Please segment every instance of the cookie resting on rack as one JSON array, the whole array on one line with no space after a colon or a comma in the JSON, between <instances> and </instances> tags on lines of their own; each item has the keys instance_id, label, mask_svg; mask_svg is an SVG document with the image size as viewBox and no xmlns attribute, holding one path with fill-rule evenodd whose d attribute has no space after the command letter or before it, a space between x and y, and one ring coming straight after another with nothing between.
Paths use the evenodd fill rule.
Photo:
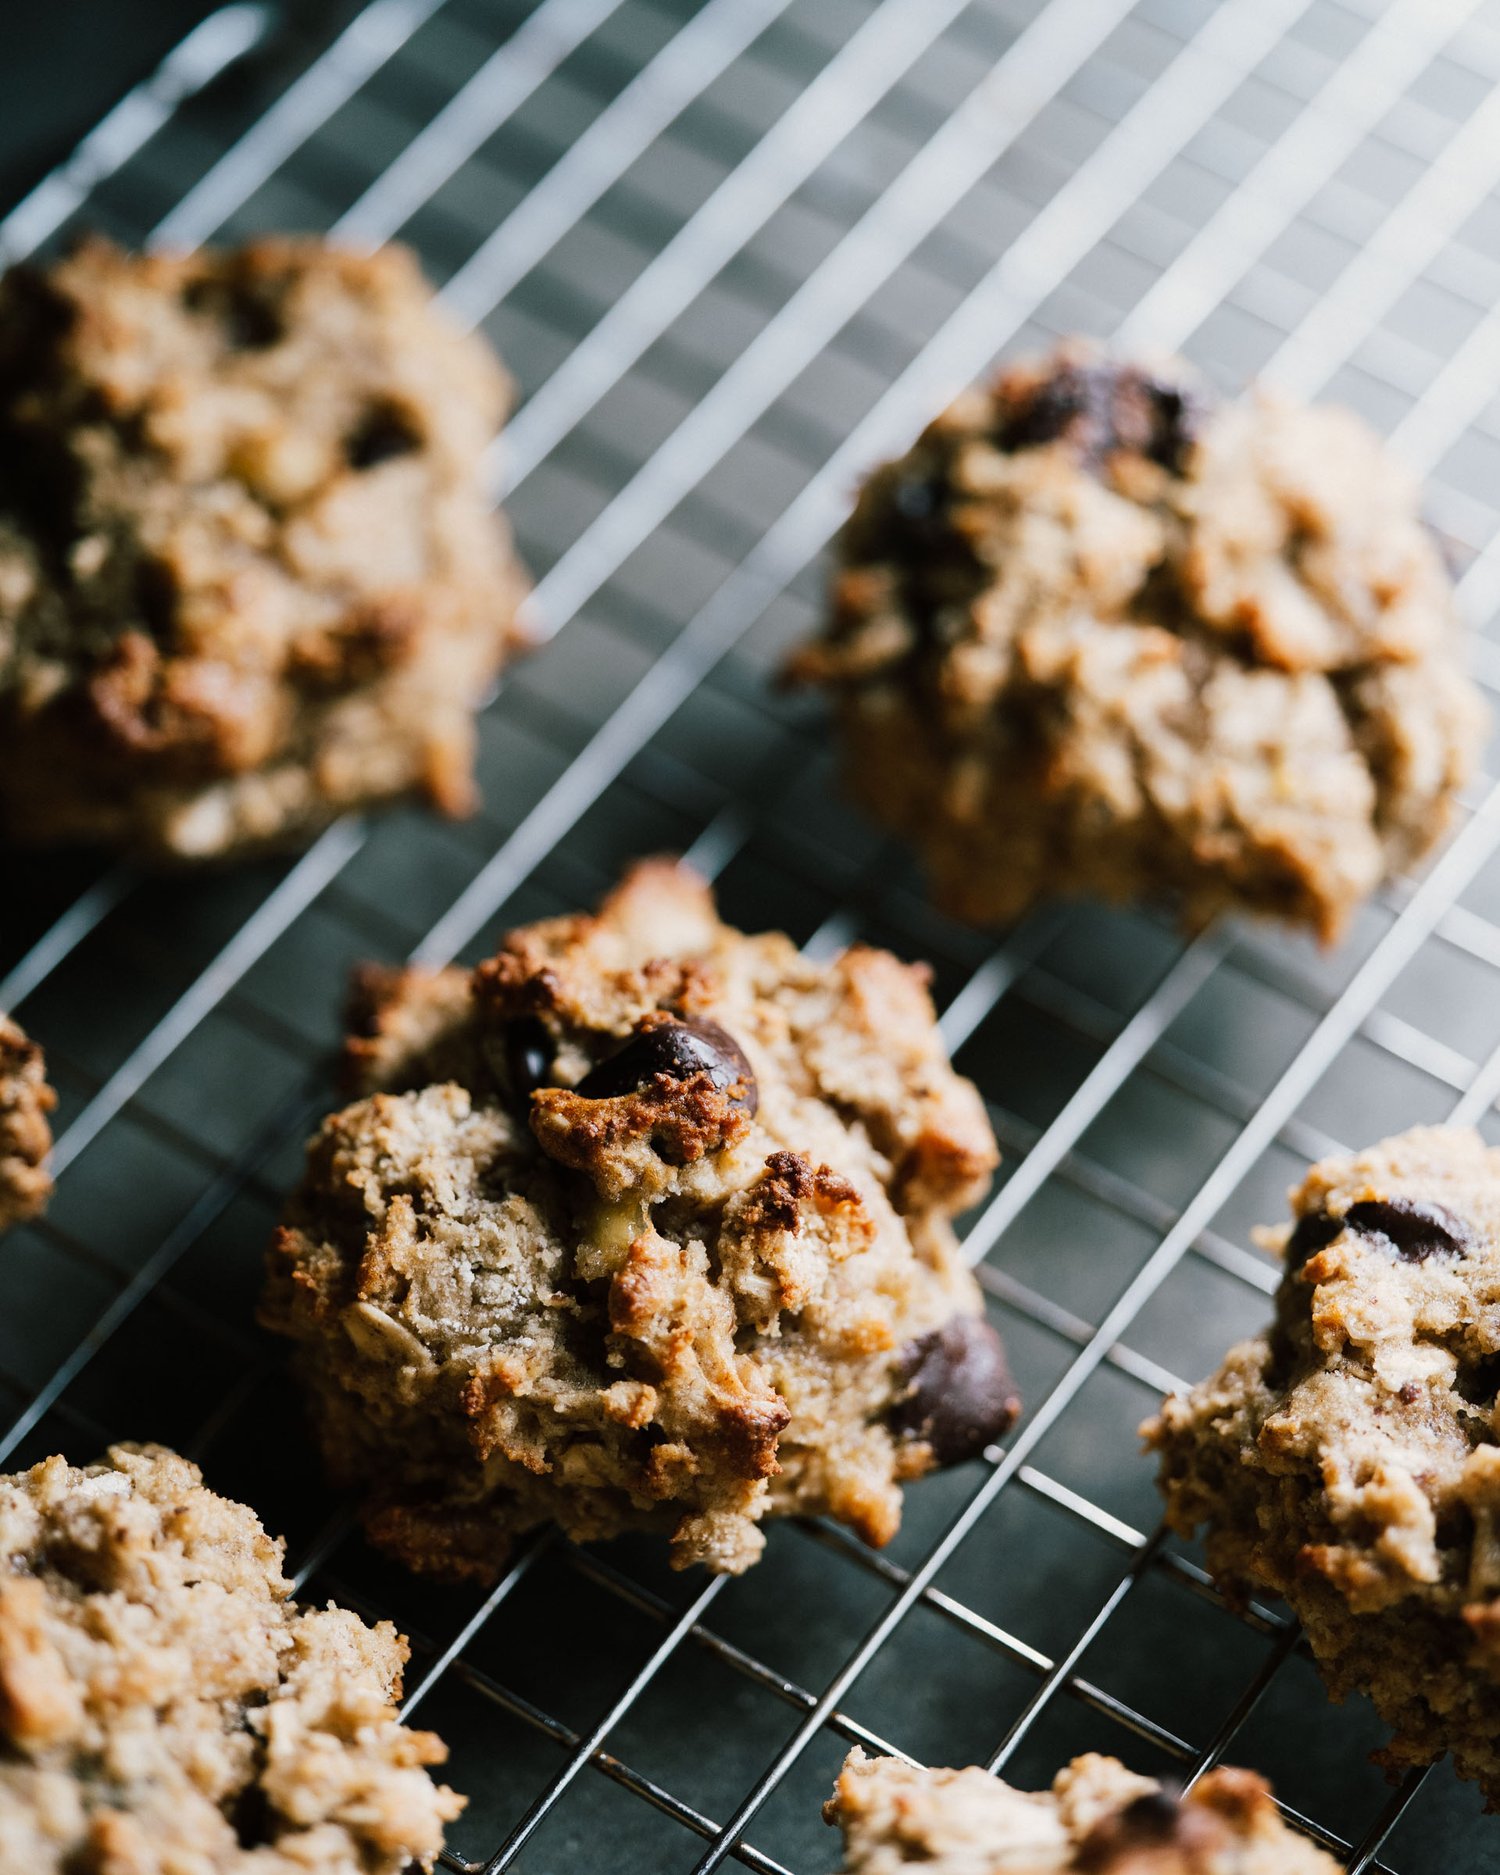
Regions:
<instances>
[{"instance_id":1,"label":"cookie resting on rack","mask_svg":"<svg viewBox=\"0 0 1500 1875\"><path fill-rule=\"evenodd\" d=\"M1159 1459L1170 1524L1185 1536L1206 1525L1209 1568L1233 1600L1264 1589L1284 1597L1296 1613L1332 1694L1367 1693L1394 1734L1379 1758L1395 1773L1450 1751L1459 1774L1477 1781L1492 1806L1500 1802L1500 1153L1467 1129L1420 1128L1357 1155L1316 1164L1293 1196L1294 1225L1266 1237L1285 1257L1274 1324L1265 1335L1232 1349L1217 1373L1184 1396L1172 1396L1144 1430Z\"/></svg>"},{"instance_id":2,"label":"cookie resting on rack","mask_svg":"<svg viewBox=\"0 0 1500 1875\"><path fill-rule=\"evenodd\" d=\"M13 841L105 843L159 860L188 861L303 839L343 810L413 792L454 814L473 806L474 716L517 633L520 572L481 487L481 461L508 402L507 380L486 346L447 324L405 249L357 255L311 239L271 238L226 252L132 255L96 239L49 266L16 266L0 282L0 831Z\"/></svg>"},{"instance_id":3,"label":"cookie resting on rack","mask_svg":"<svg viewBox=\"0 0 1500 1875\"><path fill-rule=\"evenodd\" d=\"M309 1145L306 1173L271 1251L263 1321L294 1340L321 1445L335 1480L358 1491L370 1538L414 1567L490 1580L517 1534L550 1523L583 1540L646 1527L670 1536L673 1562L738 1573L758 1558L767 1514L827 1513L881 1544L898 1528L903 1481L982 1451L1018 1410L1002 1352L948 1220L983 1191L998 1156L981 1100L945 1057L922 971L861 945L830 962L810 962L783 934L745 935L719 922L708 887L664 860L637 865L594 915L565 916L514 931L479 969L367 975L352 1064L370 1095L331 1117Z\"/></svg>"},{"instance_id":4,"label":"cookie resting on rack","mask_svg":"<svg viewBox=\"0 0 1500 1875\"><path fill-rule=\"evenodd\" d=\"M282 1545L267 1536L252 1512L207 1490L196 1467L160 1447L115 1446L102 1463L76 1469L57 1456L0 1481L0 1868L30 1875L398 1875L412 1862L430 1868L463 1801L427 1773L447 1752L435 1736L402 1728L395 1716L407 1646L388 1622L372 1628L344 1609L298 1608L281 1568Z\"/></svg>"},{"instance_id":5,"label":"cookie resting on rack","mask_svg":"<svg viewBox=\"0 0 1500 1875\"><path fill-rule=\"evenodd\" d=\"M1072 344L961 397L906 454L871 475L842 534L826 632L792 658L789 675L832 691L841 723L847 784L873 815L916 844L943 908L977 925L1003 924L1053 894L1171 899L1189 928L1235 909L1289 920L1332 940L1363 898L1434 844L1476 763L1486 715L1464 667L1464 640L1444 564L1419 515L1418 492L1366 426L1344 410L1302 407L1268 392L1218 405L1179 364L1151 371Z\"/></svg>"},{"instance_id":6,"label":"cookie resting on rack","mask_svg":"<svg viewBox=\"0 0 1500 1875\"><path fill-rule=\"evenodd\" d=\"M51 1144L51 1132L47 1116L56 1104L55 1092L46 1081L43 1053L14 1020L0 1010L0 1231L34 1217L44 1208L53 1188L45 1163Z\"/></svg>"},{"instance_id":7,"label":"cookie resting on rack","mask_svg":"<svg viewBox=\"0 0 1500 1875\"><path fill-rule=\"evenodd\" d=\"M981 1769L921 1769L894 1758L867 1758L857 1747L848 1758L824 1815L844 1831L844 1875L897 1875L908 1867L930 1875L1190 1875L1335 1875L1338 1864L1283 1822L1266 1782L1251 1771L1222 1767L1209 1771L1183 1796L1154 1779L1132 1774L1116 1760L1092 1754L1077 1758L1057 1775L1050 1793L1014 1790Z\"/></svg>"}]
</instances>

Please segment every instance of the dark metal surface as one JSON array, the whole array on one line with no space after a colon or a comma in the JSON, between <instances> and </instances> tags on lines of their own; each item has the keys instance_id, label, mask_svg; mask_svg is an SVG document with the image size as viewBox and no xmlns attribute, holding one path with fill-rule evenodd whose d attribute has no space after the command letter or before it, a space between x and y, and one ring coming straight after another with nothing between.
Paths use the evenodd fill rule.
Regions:
<instances>
[{"instance_id":1,"label":"dark metal surface","mask_svg":"<svg viewBox=\"0 0 1500 1875\"><path fill-rule=\"evenodd\" d=\"M493 334L524 396L494 474L538 579L536 614L551 642L511 676L483 724L484 813L460 827L408 813L336 827L303 857L202 877L150 880L74 857L11 866L0 993L47 1046L62 1095L54 1208L0 1254L0 1445L9 1464L122 1436L174 1442L286 1535L306 1591L393 1617L414 1639L407 1704L453 1743L452 1780L473 1797L452 1838L456 1863L533 1871L827 1870L837 1857L817 1810L850 1741L935 1762L988 1761L1031 1783L1083 1747L1181 1776L1223 1754L1272 1774L1287 1805L1357 1868L1454 1875L1494 1866L1500 1835L1444 1766L1392 1796L1365 1758L1382 1729L1362 1702L1332 1709L1280 1614L1225 1612L1188 1553L1153 1536L1158 1507L1133 1429L1164 1387L1199 1374L1267 1316L1272 1270L1245 1246L1307 1156L1456 1111L1500 1138L1500 817L1488 777L1437 865L1368 908L1338 952L1227 924L1188 946L1152 914L1048 910L994 943L935 916L903 859L838 803L818 712L768 689L777 655L817 614L820 554L859 473L997 355L1073 329L1182 349L1229 385L1257 372L1364 409L1424 475L1482 634L1500 595L1495 369L1500 363L1500 7L1439 0L706 0L376 0L312 63L178 110L184 69L0 227L7 257L89 221L126 239L189 242L287 226L414 241L454 309ZM879 1557L831 1526L783 1526L744 1580L671 1577L654 1545L533 1546L489 1597L432 1589L372 1557L325 1494L275 1351L251 1326L262 1248L306 1130L331 1097L325 1072L345 967L359 957L478 955L501 925L588 900L636 852L687 849L744 926L782 926L820 950L857 935L933 959L947 1037L985 1092L1008 1154L1004 1179L967 1234L1029 1409L1001 1453L912 1489L902 1536ZM239 9L195 42L205 70L253 22Z\"/></svg>"}]
</instances>

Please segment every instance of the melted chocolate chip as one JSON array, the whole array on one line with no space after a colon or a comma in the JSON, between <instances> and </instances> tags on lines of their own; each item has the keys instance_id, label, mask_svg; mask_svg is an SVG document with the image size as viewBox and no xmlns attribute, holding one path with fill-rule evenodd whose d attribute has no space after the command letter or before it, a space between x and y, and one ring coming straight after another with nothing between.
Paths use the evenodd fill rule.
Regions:
<instances>
[{"instance_id":1,"label":"melted chocolate chip","mask_svg":"<svg viewBox=\"0 0 1500 1875\"><path fill-rule=\"evenodd\" d=\"M1139 1850L1170 1846L1177 1839L1182 1821L1182 1804L1178 1792L1169 1785L1147 1792L1096 1823L1079 1845L1076 1857L1076 1867L1087 1875L1100 1875Z\"/></svg>"},{"instance_id":2,"label":"melted chocolate chip","mask_svg":"<svg viewBox=\"0 0 1500 1875\"><path fill-rule=\"evenodd\" d=\"M705 1073L718 1090L742 1089L736 1100L752 1115L758 1110L758 1089L751 1065L735 1040L717 1024L703 1018L690 1022L673 1019L640 1029L614 1054L601 1062L577 1085L576 1093L588 1099L613 1098L643 1090L658 1074L680 1082Z\"/></svg>"},{"instance_id":3,"label":"melted chocolate chip","mask_svg":"<svg viewBox=\"0 0 1500 1875\"><path fill-rule=\"evenodd\" d=\"M902 519L921 523L931 517L939 505L942 498L941 486L936 477L928 477L897 481L892 492L893 503Z\"/></svg>"},{"instance_id":4,"label":"melted chocolate chip","mask_svg":"<svg viewBox=\"0 0 1500 1875\"><path fill-rule=\"evenodd\" d=\"M1088 365L1064 364L1037 385L1026 402L1005 423L998 438L1000 448L1011 452L1065 439L1089 467L1097 471L1111 453L1122 450L1138 454L1170 470L1179 469L1198 432L1204 412L1202 399L1184 387L1156 380L1138 368L1107 361Z\"/></svg>"},{"instance_id":5,"label":"melted chocolate chip","mask_svg":"<svg viewBox=\"0 0 1500 1875\"><path fill-rule=\"evenodd\" d=\"M976 1455L1011 1426L1021 1407L998 1332L982 1317L956 1316L941 1328L910 1343L903 1351L902 1362L906 1391L890 1416L891 1429L902 1439L928 1443L939 1465L955 1464Z\"/></svg>"},{"instance_id":6,"label":"melted chocolate chip","mask_svg":"<svg viewBox=\"0 0 1500 1875\"><path fill-rule=\"evenodd\" d=\"M1421 1261L1434 1254L1463 1255L1474 1241L1467 1224L1448 1208L1436 1202L1408 1197L1363 1201L1350 1206L1342 1222L1362 1235L1387 1237L1406 1261Z\"/></svg>"},{"instance_id":7,"label":"melted chocolate chip","mask_svg":"<svg viewBox=\"0 0 1500 1875\"><path fill-rule=\"evenodd\" d=\"M279 309L263 295L243 288L227 288L217 281L204 279L190 283L184 294L184 301L192 311L218 318L230 346L234 350L264 350L279 342L286 332Z\"/></svg>"},{"instance_id":8,"label":"melted chocolate chip","mask_svg":"<svg viewBox=\"0 0 1500 1875\"><path fill-rule=\"evenodd\" d=\"M1299 1219L1291 1234L1284 1252L1284 1261L1288 1271L1298 1270L1319 1250L1335 1239L1344 1230L1344 1220L1322 1211L1307 1214Z\"/></svg>"},{"instance_id":9,"label":"melted chocolate chip","mask_svg":"<svg viewBox=\"0 0 1500 1875\"><path fill-rule=\"evenodd\" d=\"M272 1841L273 1818L268 1797L260 1782L251 1782L241 1789L230 1805L227 1815L239 1847L247 1850L269 1845Z\"/></svg>"},{"instance_id":10,"label":"melted chocolate chip","mask_svg":"<svg viewBox=\"0 0 1500 1875\"><path fill-rule=\"evenodd\" d=\"M1469 1403L1491 1411L1500 1396L1500 1354L1489 1354L1475 1361L1460 1364L1454 1383L1455 1391ZM1407 1389L1403 1386L1400 1397L1405 1401Z\"/></svg>"},{"instance_id":11,"label":"melted chocolate chip","mask_svg":"<svg viewBox=\"0 0 1500 1875\"><path fill-rule=\"evenodd\" d=\"M164 644L171 642L176 625L180 590L177 578L172 568L164 561L148 554L136 564L134 579L136 604L142 621L157 641Z\"/></svg>"},{"instance_id":12,"label":"melted chocolate chip","mask_svg":"<svg viewBox=\"0 0 1500 1875\"><path fill-rule=\"evenodd\" d=\"M393 405L381 404L371 409L345 444L346 458L353 469L362 471L403 455L412 453L420 447L421 438L406 415Z\"/></svg>"},{"instance_id":13,"label":"melted chocolate chip","mask_svg":"<svg viewBox=\"0 0 1500 1875\"><path fill-rule=\"evenodd\" d=\"M230 299L225 316L225 322L232 345L240 350L265 350L280 342L284 335L284 325L278 312L263 300L237 294Z\"/></svg>"},{"instance_id":14,"label":"melted chocolate chip","mask_svg":"<svg viewBox=\"0 0 1500 1875\"><path fill-rule=\"evenodd\" d=\"M1462 1255L1474 1241L1469 1227L1453 1212L1437 1202L1407 1197L1355 1202L1341 1218L1325 1212L1309 1213L1299 1220L1286 1246L1285 1260L1288 1271L1300 1268L1315 1253L1347 1229L1367 1237L1380 1236L1392 1243L1404 1259L1418 1262L1435 1253Z\"/></svg>"},{"instance_id":15,"label":"melted chocolate chip","mask_svg":"<svg viewBox=\"0 0 1500 1875\"><path fill-rule=\"evenodd\" d=\"M506 1024L504 1034L504 1060L513 1099L518 1102L528 1102L532 1092L548 1080L555 1052L553 1039L543 1023L536 1017L521 1017Z\"/></svg>"}]
</instances>

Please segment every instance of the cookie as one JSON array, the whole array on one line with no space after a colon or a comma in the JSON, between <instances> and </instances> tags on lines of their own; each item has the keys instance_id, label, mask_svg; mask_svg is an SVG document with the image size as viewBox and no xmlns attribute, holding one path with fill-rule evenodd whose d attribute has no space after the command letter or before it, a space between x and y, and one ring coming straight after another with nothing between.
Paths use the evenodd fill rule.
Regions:
<instances>
[{"instance_id":1,"label":"cookie","mask_svg":"<svg viewBox=\"0 0 1500 1875\"><path fill-rule=\"evenodd\" d=\"M346 1610L298 1608L282 1570L282 1545L268 1537L251 1511L207 1490L196 1467L163 1448L120 1445L99 1464L76 1469L57 1456L0 1482L0 1868L40 1875L398 1875L413 1861L429 1869L463 1800L427 1774L447 1753L434 1735L402 1729L394 1714L408 1649L389 1622L371 1628Z\"/></svg>"},{"instance_id":2,"label":"cookie","mask_svg":"<svg viewBox=\"0 0 1500 1875\"><path fill-rule=\"evenodd\" d=\"M1295 1223L1267 1238L1285 1254L1274 1323L1265 1335L1231 1350L1219 1372L1185 1396L1173 1396L1144 1430L1159 1459L1170 1524L1184 1536L1206 1525L1209 1567L1231 1599L1268 1589L1291 1604L1333 1696L1366 1692L1394 1733L1380 1759L1395 1772L1450 1752L1460 1775L1477 1780L1492 1805L1500 1802L1500 1179L1500 1153L1467 1129L1419 1128L1356 1155L1315 1165L1292 1197Z\"/></svg>"},{"instance_id":3,"label":"cookie","mask_svg":"<svg viewBox=\"0 0 1500 1875\"><path fill-rule=\"evenodd\" d=\"M1016 1791L976 1766L963 1770L921 1769L894 1758L868 1759L857 1747L848 1758L824 1816L844 1831L844 1875L893 1875L910 1867L931 1875L1214 1875L1335 1875L1338 1864L1283 1823L1266 1782L1251 1771L1222 1767L1209 1771L1184 1795L1154 1779L1134 1775L1114 1759L1092 1754L1077 1758L1057 1775L1049 1794Z\"/></svg>"},{"instance_id":4,"label":"cookie","mask_svg":"<svg viewBox=\"0 0 1500 1875\"><path fill-rule=\"evenodd\" d=\"M1464 670L1463 636L1439 550L1419 519L1417 491L1364 424L1343 410L1302 407L1267 393L1219 405L1178 365L1150 371L1072 344L963 396L904 455L871 475L841 536L826 633L792 658L790 676L826 687L837 701L849 788L876 817L917 846L941 906L964 921L999 926L1053 894L1089 894L1120 902L1165 895L1191 929L1236 909L1307 925L1328 941L1383 879L1419 858L1443 832L1456 791L1474 774L1486 713Z\"/></svg>"},{"instance_id":5,"label":"cookie","mask_svg":"<svg viewBox=\"0 0 1500 1875\"><path fill-rule=\"evenodd\" d=\"M12 1019L0 1011L0 1231L38 1215L53 1191L45 1160L52 1144L47 1116L56 1105L56 1094L46 1080L43 1052Z\"/></svg>"},{"instance_id":6,"label":"cookie","mask_svg":"<svg viewBox=\"0 0 1500 1875\"><path fill-rule=\"evenodd\" d=\"M783 934L746 935L720 922L707 886L663 860L637 866L594 914L557 918L515 931L478 970L365 976L350 1066L370 1093L324 1123L271 1253L263 1321L293 1340L324 1455L337 1482L358 1492L370 1538L416 1568L492 1580L517 1534L546 1523L586 1540L640 1527L668 1534L674 1563L737 1573L759 1556L767 1514L828 1513L880 1544L896 1531L904 1481L980 1452L1015 1416L1016 1394L948 1220L982 1193L998 1155L980 1097L947 1063L922 971L858 945L833 962L810 962Z\"/></svg>"},{"instance_id":7,"label":"cookie","mask_svg":"<svg viewBox=\"0 0 1500 1875\"><path fill-rule=\"evenodd\" d=\"M358 255L309 239L272 238L220 253L130 255L95 239L49 267L15 267L0 281L0 830L15 842L103 842L159 860L194 860L303 838L345 809L414 792L451 814L473 806L474 716L517 633L520 573L480 486L479 463L509 400L506 378L484 344L449 328L405 249Z\"/></svg>"}]
</instances>

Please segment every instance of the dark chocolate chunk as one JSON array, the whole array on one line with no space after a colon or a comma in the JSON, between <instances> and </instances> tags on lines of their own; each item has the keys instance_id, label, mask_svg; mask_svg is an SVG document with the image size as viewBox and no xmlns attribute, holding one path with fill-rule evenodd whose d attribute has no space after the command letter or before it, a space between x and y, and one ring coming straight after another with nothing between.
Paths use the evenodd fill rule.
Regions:
<instances>
[{"instance_id":1,"label":"dark chocolate chunk","mask_svg":"<svg viewBox=\"0 0 1500 1875\"><path fill-rule=\"evenodd\" d=\"M1460 1363L1454 1382L1455 1391L1468 1402L1489 1411L1493 1409L1500 1395L1500 1354L1491 1353L1473 1361ZM1415 1403L1407 1398L1407 1386L1401 1389L1400 1396L1406 1404Z\"/></svg>"},{"instance_id":2,"label":"dark chocolate chunk","mask_svg":"<svg viewBox=\"0 0 1500 1875\"><path fill-rule=\"evenodd\" d=\"M1183 1820L1182 1802L1177 1789L1166 1784L1160 1790L1145 1792L1117 1811L1101 1818L1078 1846L1074 1865L1086 1875L1101 1875L1120 1864L1125 1864L1141 1850L1170 1846L1179 1839Z\"/></svg>"},{"instance_id":3,"label":"dark chocolate chunk","mask_svg":"<svg viewBox=\"0 0 1500 1875\"><path fill-rule=\"evenodd\" d=\"M205 279L190 283L184 293L184 302L193 312L219 319L230 347L236 350L264 350L281 341L285 334L283 319L277 306L264 294L245 287L226 287L219 280Z\"/></svg>"},{"instance_id":4,"label":"dark chocolate chunk","mask_svg":"<svg viewBox=\"0 0 1500 1875\"><path fill-rule=\"evenodd\" d=\"M1306 1355L1311 1297L1306 1285L1295 1278L1315 1254L1339 1236L1345 1228L1345 1220L1322 1210L1305 1214L1298 1219L1284 1250L1284 1277L1277 1291L1274 1322L1270 1337L1273 1374L1284 1379Z\"/></svg>"},{"instance_id":5,"label":"dark chocolate chunk","mask_svg":"<svg viewBox=\"0 0 1500 1875\"><path fill-rule=\"evenodd\" d=\"M718 1090L741 1089L736 1100L752 1115L758 1110L758 1089L751 1065L735 1040L716 1023L702 1018L690 1022L670 1018L641 1028L614 1054L598 1064L578 1085L575 1092L588 1099L614 1098L644 1089L659 1074L680 1082L705 1073Z\"/></svg>"},{"instance_id":6,"label":"dark chocolate chunk","mask_svg":"<svg viewBox=\"0 0 1500 1875\"><path fill-rule=\"evenodd\" d=\"M908 1344L901 1357L906 1390L891 1414L892 1429L903 1439L928 1443L939 1465L955 1464L978 1454L1013 1423L1021 1407L1000 1336L984 1318L959 1315L939 1329Z\"/></svg>"},{"instance_id":7,"label":"dark chocolate chunk","mask_svg":"<svg viewBox=\"0 0 1500 1875\"><path fill-rule=\"evenodd\" d=\"M229 1805L227 1815L239 1848L247 1850L268 1846L273 1843L273 1817L269 1800L263 1784L252 1782L240 1790Z\"/></svg>"},{"instance_id":8,"label":"dark chocolate chunk","mask_svg":"<svg viewBox=\"0 0 1500 1875\"><path fill-rule=\"evenodd\" d=\"M1405 1260L1420 1261L1433 1254L1462 1255L1472 1246L1473 1236L1467 1224L1448 1208L1434 1201L1402 1196L1384 1200L1361 1201L1349 1207L1342 1224L1363 1234L1387 1237Z\"/></svg>"},{"instance_id":9,"label":"dark chocolate chunk","mask_svg":"<svg viewBox=\"0 0 1500 1875\"><path fill-rule=\"evenodd\" d=\"M246 295L233 295L228 302L226 324L233 347L243 350L265 350L280 342L286 330L276 309L261 299Z\"/></svg>"},{"instance_id":10,"label":"dark chocolate chunk","mask_svg":"<svg viewBox=\"0 0 1500 1875\"><path fill-rule=\"evenodd\" d=\"M1325 1212L1310 1213L1299 1219L1286 1246L1285 1260L1288 1270L1298 1270L1314 1254L1347 1228L1365 1236L1382 1236L1390 1241L1405 1259L1419 1261L1435 1253L1461 1255L1473 1244L1472 1232L1462 1219L1440 1203L1407 1197L1357 1202L1341 1217Z\"/></svg>"},{"instance_id":11,"label":"dark chocolate chunk","mask_svg":"<svg viewBox=\"0 0 1500 1875\"><path fill-rule=\"evenodd\" d=\"M1288 1272L1300 1269L1316 1252L1334 1240L1344 1230L1344 1220L1326 1212L1315 1212L1304 1215L1297 1222L1284 1250L1284 1261Z\"/></svg>"},{"instance_id":12,"label":"dark chocolate chunk","mask_svg":"<svg viewBox=\"0 0 1500 1875\"><path fill-rule=\"evenodd\" d=\"M556 1051L553 1039L543 1023L537 1017L520 1017L506 1024L504 1031L504 1061L513 1100L527 1103L532 1093L547 1081Z\"/></svg>"},{"instance_id":13,"label":"dark chocolate chunk","mask_svg":"<svg viewBox=\"0 0 1500 1875\"><path fill-rule=\"evenodd\" d=\"M362 471L403 455L412 453L420 447L421 438L406 415L392 404L381 404L372 408L346 443L345 454L352 469Z\"/></svg>"},{"instance_id":14,"label":"dark chocolate chunk","mask_svg":"<svg viewBox=\"0 0 1500 1875\"><path fill-rule=\"evenodd\" d=\"M891 492L892 503L903 521L920 526L929 522L936 516L944 501L944 484L941 476L933 472L918 476L903 476L894 483Z\"/></svg>"},{"instance_id":15,"label":"dark chocolate chunk","mask_svg":"<svg viewBox=\"0 0 1500 1875\"><path fill-rule=\"evenodd\" d=\"M1001 428L999 447L1010 452L1065 439L1090 468L1097 471L1111 453L1123 450L1143 456L1172 471L1179 469L1198 432L1204 412L1204 400L1185 386L1161 382L1135 367L1104 361L1092 364L1064 364L1040 382Z\"/></svg>"},{"instance_id":16,"label":"dark chocolate chunk","mask_svg":"<svg viewBox=\"0 0 1500 1875\"><path fill-rule=\"evenodd\" d=\"M153 555L143 555L136 564L134 572L135 598L140 619L159 643L171 644L176 626L180 593L177 576L169 563Z\"/></svg>"}]
</instances>

